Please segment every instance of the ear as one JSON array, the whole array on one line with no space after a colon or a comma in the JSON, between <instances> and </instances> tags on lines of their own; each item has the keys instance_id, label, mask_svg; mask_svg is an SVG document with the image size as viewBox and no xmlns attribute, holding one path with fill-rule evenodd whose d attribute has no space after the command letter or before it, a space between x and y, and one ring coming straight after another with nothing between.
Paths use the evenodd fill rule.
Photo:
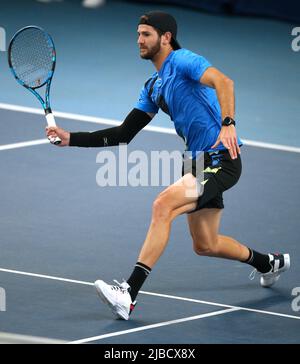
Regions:
<instances>
[{"instance_id":1,"label":"ear","mask_svg":"<svg viewBox=\"0 0 300 364\"><path fill-rule=\"evenodd\" d=\"M171 32L167 32L165 33L161 36L162 40L162 44L165 45L167 45L171 43L172 36Z\"/></svg>"}]
</instances>

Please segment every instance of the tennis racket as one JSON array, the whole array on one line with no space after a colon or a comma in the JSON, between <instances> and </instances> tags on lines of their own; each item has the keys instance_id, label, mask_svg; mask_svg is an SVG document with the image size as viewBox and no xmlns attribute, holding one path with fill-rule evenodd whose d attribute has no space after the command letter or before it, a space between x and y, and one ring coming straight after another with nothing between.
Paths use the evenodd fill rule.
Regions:
<instances>
[{"instance_id":1,"label":"tennis racket","mask_svg":"<svg viewBox=\"0 0 300 364\"><path fill-rule=\"evenodd\" d=\"M13 37L10 42L8 50L8 60L9 66L13 75L19 83L35 95L43 107L45 114L48 126L56 126L55 120L50 105L50 87L54 72L56 61L56 54L53 40L50 35L41 28L36 26L28 26L19 30ZM61 144L61 139L57 137L49 137L50 142L53 144ZM45 95L44 100L42 97L36 90L44 86L46 85Z\"/></svg>"}]
</instances>

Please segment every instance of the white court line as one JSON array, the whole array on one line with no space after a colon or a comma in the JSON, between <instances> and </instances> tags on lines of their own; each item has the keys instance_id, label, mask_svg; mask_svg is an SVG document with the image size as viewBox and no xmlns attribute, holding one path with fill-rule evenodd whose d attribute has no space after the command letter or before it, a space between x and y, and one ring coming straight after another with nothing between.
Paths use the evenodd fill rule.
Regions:
<instances>
[{"instance_id":1,"label":"white court line","mask_svg":"<svg viewBox=\"0 0 300 364\"><path fill-rule=\"evenodd\" d=\"M77 114L55 111L54 113L55 117L56 117L84 122L88 122L92 123L109 125L113 126L117 126L121 124L121 121L110 119ZM241 139L245 146L251 146L269 149L276 150L298 153L300 153L300 148L277 144L260 142L261 141L254 141L245 139ZM44 114L43 110L35 108L21 106L12 104L0 103L0 109L27 113L43 115ZM169 134L176 135L175 129L173 129L162 127L150 126L146 126L143 130L149 131Z\"/></svg>"},{"instance_id":2,"label":"white court line","mask_svg":"<svg viewBox=\"0 0 300 364\"><path fill-rule=\"evenodd\" d=\"M97 336L81 339L69 342L72 344L80 344L103 339L116 336L142 331L171 325L186 322L205 318L224 314L239 310L235 308L231 308L229 309L221 310L212 312L184 318L168 321L152 324L131 329L114 332Z\"/></svg>"},{"instance_id":3,"label":"white court line","mask_svg":"<svg viewBox=\"0 0 300 364\"><path fill-rule=\"evenodd\" d=\"M207 301L201 300L192 299L178 296L168 295L149 292L141 291L139 292L142 293L146 295L150 295L157 296L164 298L168 298L172 299L198 303L217 306L221 307L234 308L245 311L259 313L276 316L300 320L300 316L291 315L285 314L269 311L254 309L249 308L240 306L236 306Z\"/></svg>"},{"instance_id":4,"label":"white court line","mask_svg":"<svg viewBox=\"0 0 300 364\"><path fill-rule=\"evenodd\" d=\"M6 332L0 332L0 344L65 344L68 342L67 341L56 339L42 337L38 337L27 335L14 334Z\"/></svg>"},{"instance_id":5,"label":"white court line","mask_svg":"<svg viewBox=\"0 0 300 364\"><path fill-rule=\"evenodd\" d=\"M21 142L4 145L0 145L0 151L14 149L20 148L37 145L45 144L49 143L49 140L47 139L41 139L37 140L34 140L25 142Z\"/></svg>"},{"instance_id":6,"label":"white court line","mask_svg":"<svg viewBox=\"0 0 300 364\"><path fill-rule=\"evenodd\" d=\"M267 143L255 141L250 140L242 139L242 141L246 146L250 146L268 149L275 150L290 152L296 153L300 153L300 148L296 147L293 147L285 145L275 144L271 143Z\"/></svg>"},{"instance_id":7,"label":"white court line","mask_svg":"<svg viewBox=\"0 0 300 364\"><path fill-rule=\"evenodd\" d=\"M72 120L77 121L85 122L108 125L113 126L119 126L122 122L117 120L97 117L85 115L77 114L56 111L52 113L54 113L55 117ZM33 114L44 115L44 111L40 109L15 105L10 104L0 103L0 109L19 112L28 113ZM176 135L176 131L173 129L162 127L151 126L147 126L142 130L147 130L149 131L163 133Z\"/></svg>"},{"instance_id":8,"label":"white court line","mask_svg":"<svg viewBox=\"0 0 300 364\"><path fill-rule=\"evenodd\" d=\"M8 269L0 268L0 271L8 273L10 273L28 276L40 278L43 278L53 280L66 282L70 283L74 283L84 285L88 285L93 286L93 283L84 281L75 280L69 279L46 275L33 273L21 271L13 270Z\"/></svg>"},{"instance_id":9,"label":"white court line","mask_svg":"<svg viewBox=\"0 0 300 364\"><path fill-rule=\"evenodd\" d=\"M254 309L249 308L241 306L236 306L214 302L207 301L188 298L184 297L169 295L151 292L141 291L139 293L147 295L151 295L157 297L166 298L184 301L221 307L246 311L270 315L287 318L295 319L300 320L300 316L290 315L269 311ZM89 282L64 278L53 276L46 275L27 272L8 269L4 268L0 268L0 272L3 272L16 274L35 277L66 282L92 286L95 285L91 282Z\"/></svg>"}]
</instances>

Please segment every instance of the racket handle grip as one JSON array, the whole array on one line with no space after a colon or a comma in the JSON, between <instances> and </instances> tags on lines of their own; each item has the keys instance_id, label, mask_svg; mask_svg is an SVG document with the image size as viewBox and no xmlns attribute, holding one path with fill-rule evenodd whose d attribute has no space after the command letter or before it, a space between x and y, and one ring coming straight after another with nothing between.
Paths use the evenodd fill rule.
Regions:
<instances>
[{"instance_id":1,"label":"racket handle grip","mask_svg":"<svg viewBox=\"0 0 300 364\"><path fill-rule=\"evenodd\" d=\"M53 114L51 113L47 113L46 116L46 118L48 126L53 127L57 126L56 125L55 119ZM58 137L48 137L50 143L57 145L61 143L61 139Z\"/></svg>"},{"instance_id":2,"label":"racket handle grip","mask_svg":"<svg viewBox=\"0 0 300 364\"><path fill-rule=\"evenodd\" d=\"M46 113L46 118L48 126L51 127L56 127L56 124L54 116L52 113L48 113L47 115Z\"/></svg>"}]
</instances>

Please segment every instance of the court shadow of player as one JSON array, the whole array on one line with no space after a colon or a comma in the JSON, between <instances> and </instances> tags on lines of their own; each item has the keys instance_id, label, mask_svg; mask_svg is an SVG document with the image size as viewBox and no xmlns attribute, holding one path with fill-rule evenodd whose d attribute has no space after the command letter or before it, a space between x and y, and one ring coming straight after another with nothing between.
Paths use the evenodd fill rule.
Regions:
<instances>
[{"instance_id":1,"label":"court shadow of player","mask_svg":"<svg viewBox=\"0 0 300 364\"><path fill-rule=\"evenodd\" d=\"M231 305L241 307L246 307L252 309L262 310L266 310L276 306L274 313L277 309L279 304L281 308L285 308L286 314L294 314L291 310L291 293L284 288L278 288L274 287L272 288L265 289L269 295L269 296L262 298L242 301L235 303L231 303Z\"/></svg>"}]
</instances>

